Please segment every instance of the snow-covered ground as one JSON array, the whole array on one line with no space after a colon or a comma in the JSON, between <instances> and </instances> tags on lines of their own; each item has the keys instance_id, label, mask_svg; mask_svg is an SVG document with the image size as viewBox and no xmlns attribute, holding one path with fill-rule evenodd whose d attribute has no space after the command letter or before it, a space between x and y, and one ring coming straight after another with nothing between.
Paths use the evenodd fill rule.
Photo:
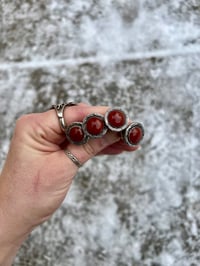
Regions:
<instances>
[{"instance_id":1,"label":"snow-covered ground","mask_svg":"<svg viewBox=\"0 0 200 266\"><path fill-rule=\"evenodd\" d=\"M200 1L169 0L115 0L104 0L18 1L0 0L0 126L0 165L3 164L16 118L23 113L45 110L53 103L71 100L122 107L128 111L132 119L143 122L146 133L141 149L132 155L126 154L115 157L96 158L85 165L76 177L71 190L63 205L49 221L34 232L20 250L15 265L20 266L36 265L65 266L178 266L200 265L200 234L200 121L199 117L200 107Z\"/></svg>"}]
</instances>

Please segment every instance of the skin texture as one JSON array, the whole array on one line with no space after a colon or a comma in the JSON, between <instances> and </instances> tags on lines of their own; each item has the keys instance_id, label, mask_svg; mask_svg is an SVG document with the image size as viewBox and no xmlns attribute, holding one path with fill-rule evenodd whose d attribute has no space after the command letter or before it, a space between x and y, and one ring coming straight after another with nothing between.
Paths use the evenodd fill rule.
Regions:
<instances>
[{"instance_id":1,"label":"skin texture","mask_svg":"<svg viewBox=\"0 0 200 266\"><path fill-rule=\"evenodd\" d=\"M92 139L87 143L81 146L74 145L67 142L64 132L61 130L55 110L50 110L44 113L24 115L17 120L6 161L0 176L0 266L6 266L11 264L17 251L30 232L37 226L50 218L53 213L58 209L63 201L78 170L72 161L64 154L63 149L67 149L78 158L81 163L84 163L93 157L100 154L110 154L114 155L119 154L124 151L134 151L139 147L130 148L121 141L119 135L110 131L102 139ZM98 106L90 106L83 104L78 104L78 106L68 107L64 110L65 123L69 124L75 121L82 121L86 115L93 113L98 113L104 115L108 107Z\"/></svg>"}]
</instances>

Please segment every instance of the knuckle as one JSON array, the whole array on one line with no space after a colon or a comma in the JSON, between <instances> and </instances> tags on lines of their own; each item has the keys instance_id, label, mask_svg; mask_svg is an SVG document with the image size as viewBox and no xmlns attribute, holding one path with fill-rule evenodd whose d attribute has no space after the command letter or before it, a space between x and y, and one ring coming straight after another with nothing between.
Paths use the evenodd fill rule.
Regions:
<instances>
[{"instance_id":1,"label":"knuckle","mask_svg":"<svg viewBox=\"0 0 200 266\"><path fill-rule=\"evenodd\" d=\"M32 124L32 120L33 121L35 120L34 115L35 114L26 114L21 116L17 119L15 127L15 133L16 135L21 134L23 133L21 132L25 132L28 131Z\"/></svg>"},{"instance_id":2,"label":"knuckle","mask_svg":"<svg viewBox=\"0 0 200 266\"><path fill-rule=\"evenodd\" d=\"M28 123L28 119L29 119L28 115L23 115L19 117L16 122L16 130L26 127L27 123Z\"/></svg>"},{"instance_id":3,"label":"knuckle","mask_svg":"<svg viewBox=\"0 0 200 266\"><path fill-rule=\"evenodd\" d=\"M17 119L16 124L16 125L20 125L19 126L27 124L31 119L32 121L32 118L34 114L25 114L21 116Z\"/></svg>"},{"instance_id":4,"label":"knuckle","mask_svg":"<svg viewBox=\"0 0 200 266\"><path fill-rule=\"evenodd\" d=\"M83 145L83 148L86 153L89 157L92 157L96 155L96 151L93 145L89 142L87 142L87 143Z\"/></svg>"}]
</instances>

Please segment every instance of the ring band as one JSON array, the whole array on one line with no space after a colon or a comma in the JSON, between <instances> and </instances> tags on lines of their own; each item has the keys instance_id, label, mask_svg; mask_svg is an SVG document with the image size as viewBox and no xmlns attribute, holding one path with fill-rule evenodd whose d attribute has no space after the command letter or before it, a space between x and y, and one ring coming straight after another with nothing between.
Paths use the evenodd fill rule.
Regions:
<instances>
[{"instance_id":1,"label":"ring band","mask_svg":"<svg viewBox=\"0 0 200 266\"><path fill-rule=\"evenodd\" d=\"M67 126L64 119L64 111L65 107L76 106L77 104L73 102L69 102L69 103L58 104L56 105L52 105L51 109L55 109L59 120L62 131L63 130L64 132Z\"/></svg>"},{"instance_id":2,"label":"ring band","mask_svg":"<svg viewBox=\"0 0 200 266\"><path fill-rule=\"evenodd\" d=\"M64 150L65 155L79 168L83 166L82 165L76 157L77 156L75 156L68 150Z\"/></svg>"}]
</instances>

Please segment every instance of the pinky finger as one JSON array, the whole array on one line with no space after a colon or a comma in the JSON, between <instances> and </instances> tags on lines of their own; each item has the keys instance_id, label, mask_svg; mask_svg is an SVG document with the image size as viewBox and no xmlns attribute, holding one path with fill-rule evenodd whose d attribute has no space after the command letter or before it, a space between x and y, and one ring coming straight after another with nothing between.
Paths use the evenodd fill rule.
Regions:
<instances>
[{"instance_id":1,"label":"pinky finger","mask_svg":"<svg viewBox=\"0 0 200 266\"><path fill-rule=\"evenodd\" d=\"M112 145L109 146L104 149L99 153L97 154L100 155L106 155L104 154L111 155L117 155L122 153L126 151L127 152L132 152L138 150L140 147L140 145L139 145L132 147L131 147L126 144L121 140L117 142Z\"/></svg>"}]
</instances>

